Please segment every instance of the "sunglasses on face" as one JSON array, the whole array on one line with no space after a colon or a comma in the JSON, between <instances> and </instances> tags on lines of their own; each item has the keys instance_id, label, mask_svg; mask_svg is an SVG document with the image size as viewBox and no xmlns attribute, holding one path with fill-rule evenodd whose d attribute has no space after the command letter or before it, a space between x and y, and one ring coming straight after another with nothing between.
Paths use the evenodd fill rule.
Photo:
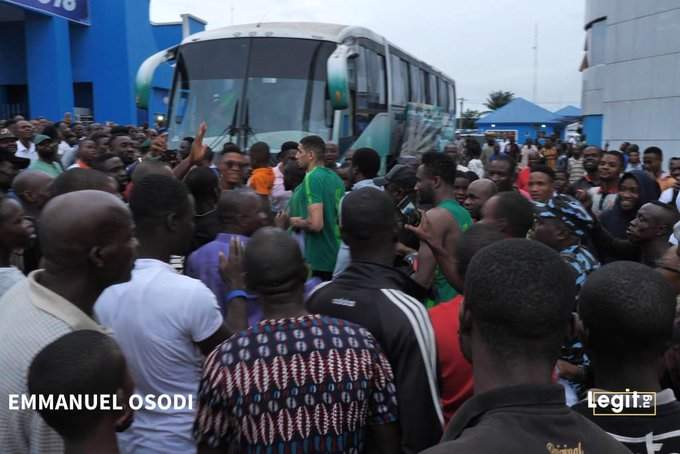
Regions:
<instances>
[{"instance_id":1,"label":"sunglasses on face","mask_svg":"<svg viewBox=\"0 0 680 454\"><path fill-rule=\"evenodd\" d=\"M238 161L224 161L223 163L226 168L233 169L241 169L247 166L245 165L247 164Z\"/></svg>"}]
</instances>

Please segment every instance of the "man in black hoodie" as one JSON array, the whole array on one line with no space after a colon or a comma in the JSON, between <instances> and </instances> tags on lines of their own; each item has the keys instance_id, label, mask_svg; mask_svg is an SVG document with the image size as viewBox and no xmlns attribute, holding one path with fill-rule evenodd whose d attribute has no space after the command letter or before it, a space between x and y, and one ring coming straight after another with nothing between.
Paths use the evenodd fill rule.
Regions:
<instances>
[{"instance_id":1,"label":"man in black hoodie","mask_svg":"<svg viewBox=\"0 0 680 454\"><path fill-rule=\"evenodd\" d=\"M383 192L370 187L351 192L343 200L340 210L342 239L349 246L352 260L347 270L329 283L317 289L308 302L309 311L347 320L361 325L370 331L382 347L394 371L402 439L402 453L416 453L436 444L442 435L443 418L436 380L436 347L433 330L425 307L417 298L424 297L424 290L405 274L393 268L398 233L397 222L392 200Z\"/></svg>"}]
</instances>

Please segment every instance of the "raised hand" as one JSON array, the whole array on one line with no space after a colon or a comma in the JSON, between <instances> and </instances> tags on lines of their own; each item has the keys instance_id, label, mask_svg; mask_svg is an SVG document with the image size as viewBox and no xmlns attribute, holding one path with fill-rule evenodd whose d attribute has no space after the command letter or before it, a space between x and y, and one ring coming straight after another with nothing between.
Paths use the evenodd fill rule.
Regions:
<instances>
[{"instance_id":1,"label":"raised hand","mask_svg":"<svg viewBox=\"0 0 680 454\"><path fill-rule=\"evenodd\" d=\"M207 146L203 144L203 140L207 131L207 125L205 121L200 124L200 125L190 151L190 159L192 163L196 163L201 162L204 158L207 150Z\"/></svg>"},{"instance_id":2,"label":"raised hand","mask_svg":"<svg viewBox=\"0 0 680 454\"><path fill-rule=\"evenodd\" d=\"M241 290L245 288L245 283L243 267L244 247L239 238L233 237L230 242L230 247L228 257L221 252L219 254L219 269L220 275L223 281L230 286L232 290Z\"/></svg>"}]
</instances>

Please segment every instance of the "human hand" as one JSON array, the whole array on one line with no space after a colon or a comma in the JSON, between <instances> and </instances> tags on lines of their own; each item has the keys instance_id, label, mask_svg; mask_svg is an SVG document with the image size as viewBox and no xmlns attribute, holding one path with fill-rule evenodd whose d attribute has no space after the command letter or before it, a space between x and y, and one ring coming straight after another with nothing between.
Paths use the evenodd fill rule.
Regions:
<instances>
[{"instance_id":1,"label":"human hand","mask_svg":"<svg viewBox=\"0 0 680 454\"><path fill-rule=\"evenodd\" d=\"M580 381L584 378L583 375L583 370L578 366L563 360L558 359L556 365L558 372L559 377L565 379L573 381Z\"/></svg>"},{"instance_id":2,"label":"human hand","mask_svg":"<svg viewBox=\"0 0 680 454\"><path fill-rule=\"evenodd\" d=\"M239 238L233 237L230 242L230 247L228 257L226 257L221 251L219 254L219 272L223 281L230 286L232 290L241 290L245 288L245 283L243 267L243 250L244 248Z\"/></svg>"},{"instance_id":3,"label":"human hand","mask_svg":"<svg viewBox=\"0 0 680 454\"><path fill-rule=\"evenodd\" d=\"M671 187L675 190L676 190L680 191L680 181L679 179L675 179L675 182L673 186Z\"/></svg>"},{"instance_id":4,"label":"human hand","mask_svg":"<svg viewBox=\"0 0 680 454\"><path fill-rule=\"evenodd\" d=\"M592 199L590 195L587 190L582 189L580 189L576 191L575 198L589 211L591 210L592 206Z\"/></svg>"},{"instance_id":5,"label":"human hand","mask_svg":"<svg viewBox=\"0 0 680 454\"><path fill-rule=\"evenodd\" d=\"M285 230L290 226L290 219L289 215L285 212L282 211L277 214L274 220L275 226L280 229Z\"/></svg>"},{"instance_id":6,"label":"human hand","mask_svg":"<svg viewBox=\"0 0 680 454\"><path fill-rule=\"evenodd\" d=\"M417 252L417 251L408 247L402 243L398 242L395 247L396 255L404 257Z\"/></svg>"},{"instance_id":7,"label":"human hand","mask_svg":"<svg viewBox=\"0 0 680 454\"><path fill-rule=\"evenodd\" d=\"M194 141L192 145L191 150L189 156L192 163L197 163L201 162L204 158L206 154L207 150L207 146L203 144L203 140L207 131L207 124L204 120L200 125Z\"/></svg>"},{"instance_id":8,"label":"human hand","mask_svg":"<svg viewBox=\"0 0 680 454\"><path fill-rule=\"evenodd\" d=\"M291 227L298 229L304 229L307 224L307 222L304 218L300 217L290 217L289 219L289 223Z\"/></svg>"}]
</instances>

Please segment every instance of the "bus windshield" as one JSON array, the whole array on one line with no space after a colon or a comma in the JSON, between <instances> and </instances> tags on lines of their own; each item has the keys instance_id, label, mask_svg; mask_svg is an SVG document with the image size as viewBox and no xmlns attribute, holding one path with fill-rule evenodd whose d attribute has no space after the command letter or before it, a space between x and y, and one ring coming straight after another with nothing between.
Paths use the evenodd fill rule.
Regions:
<instances>
[{"instance_id":1,"label":"bus windshield","mask_svg":"<svg viewBox=\"0 0 680 454\"><path fill-rule=\"evenodd\" d=\"M246 146L258 141L266 141L274 150L287 140L297 140L306 135L315 134L327 139L331 130L327 104L326 67L328 58L336 48L336 44L324 41L288 38L230 38L187 44L178 53L168 126L170 146L176 148L183 137L194 136L201 121L206 121L208 125L206 144L214 148L226 142L236 142Z\"/></svg>"}]
</instances>

